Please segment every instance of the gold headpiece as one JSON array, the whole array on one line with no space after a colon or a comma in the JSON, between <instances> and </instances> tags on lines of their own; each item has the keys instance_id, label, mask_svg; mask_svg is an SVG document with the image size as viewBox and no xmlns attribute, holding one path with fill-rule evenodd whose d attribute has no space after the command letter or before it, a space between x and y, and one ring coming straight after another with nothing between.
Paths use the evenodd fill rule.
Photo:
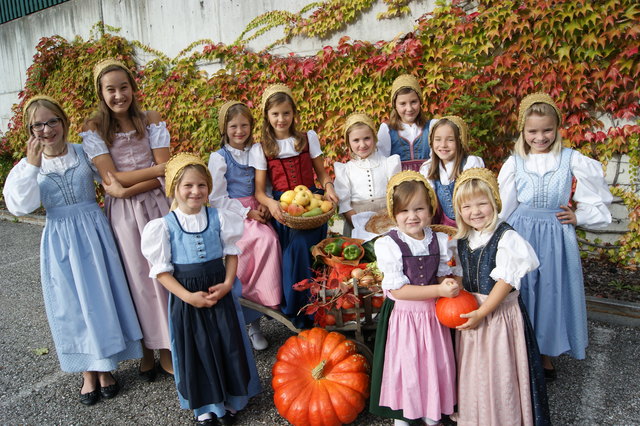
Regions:
<instances>
[{"instance_id":1,"label":"gold headpiece","mask_svg":"<svg viewBox=\"0 0 640 426\"><path fill-rule=\"evenodd\" d=\"M562 123L562 115L559 109L554 101L547 93L538 92L525 96L522 100L519 107L518 122L518 129L521 133L524 129L526 111L535 103L544 103L549 105L553 107L557 115L558 121L558 127L560 127Z\"/></svg>"},{"instance_id":2,"label":"gold headpiece","mask_svg":"<svg viewBox=\"0 0 640 426\"><path fill-rule=\"evenodd\" d=\"M133 81L135 81L133 74L129 68L125 64L120 61L111 58L99 62L95 65L93 70L94 86L98 99L101 99L100 86L100 79L104 70L111 66L116 66L120 68L128 74L129 78Z\"/></svg>"},{"instance_id":3,"label":"gold headpiece","mask_svg":"<svg viewBox=\"0 0 640 426\"><path fill-rule=\"evenodd\" d=\"M395 174L389 181L387 185L387 209L389 217L396 221L393 212L393 197L395 189L401 183L408 181L417 181L423 183L427 191L431 208L431 214L434 215L438 208L438 202L437 197L433 189L425 177L421 174L417 172L408 170Z\"/></svg>"},{"instance_id":4,"label":"gold headpiece","mask_svg":"<svg viewBox=\"0 0 640 426\"><path fill-rule=\"evenodd\" d=\"M395 102L396 95L399 90L405 88L409 88L415 91L418 96L421 104L423 100L422 95L422 90L418 81L414 76L407 74L402 74L395 79L392 85L391 96L392 102Z\"/></svg>"},{"instance_id":5,"label":"gold headpiece","mask_svg":"<svg viewBox=\"0 0 640 426\"><path fill-rule=\"evenodd\" d=\"M497 208L497 213L500 213L502 206L499 190L499 186L495 174L487 168L469 168L461 173L457 178L456 181L453 194L453 198L455 201L458 188L465 182L476 179L484 182L490 186Z\"/></svg>"},{"instance_id":6,"label":"gold headpiece","mask_svg":"<svg viewBox=\"0 0 640 426\"><path fill-rule=\"evenodd\" d=\"M26 115L27 109L35 102L39 100L45 100L55 105L59 108L64 111L62 107L59 102L54 99L53 98L46 95L35 95L26 102L23 108L23 116Z\"/></svg>"},{"instance_id":7,"label":"gold headpiece","mask_svg":"<svg viewBox=\"0 0 640 426\"><path fill-rule=\"evenodd\" d=\"M347 136L347 132L349 128L355 124L360 123L364 124L371 128L371 129L375 136L375 126L372 119L366 114L362 113L351 113L347 118L344 127L344 132L343 132L345 140L348 142Z\"/></svg>"},{"instance_id":8,"label":"gold headpiece","mask_svg":"<svg viewBox=\"0 0 640 426\"><path fill-rule=\"evenodd\" d=\"M440 119L446 119L454 123L458 127L463 148L468 152L469 150L469 134L468 127L465 121L461 117L454 115L445 116Z\"/></svg>"},{"instance_id":9,"label":"gold headpiece","mask_svg":"<svg viewBox=\"0 0 640 426\"><path fill-rule=\"evenodd\" d=\"M263 94L261 107L263 112L264 111L267 101L271 96L277 93L286 93L293 101L293 94L290 88L283 84L274 84L266 88Z\"/></svg>"},{"instance_id":10,"label":"gold headpiece","mask_svg":"<svg viewBox=\"0 0 640 426\"><path fill-rule=\"evenodd\" d=\"M176 183L175 179L183 168L189 165L202 165L207 172L207 181L210 191L212 188L212 178L207 166L203 160L197 155L193 153L183 152L172 156L166 164L165 173L165 189L167 197L174 197Z\"/></svg>"},{"instance_id":11,"label":"gold headpiece","mask_svg":"<svg viewBox=\"0 0 640 426\"><path fill-rule=\"evenodd\" d=\"M220 107L218 114L218 123L220 134L224 135L226 130L225 127L226 119L228 111L232 106L237 105L245 105L241 102L232 100L227 102Z\"/></svg>"}]
</instances>

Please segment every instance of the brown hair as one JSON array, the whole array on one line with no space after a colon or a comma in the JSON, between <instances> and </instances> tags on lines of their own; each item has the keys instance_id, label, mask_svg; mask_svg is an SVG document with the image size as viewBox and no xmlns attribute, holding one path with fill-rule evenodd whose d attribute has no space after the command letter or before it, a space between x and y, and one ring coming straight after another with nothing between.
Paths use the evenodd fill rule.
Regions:
<instances>
[{"instance_id":1,"label":"brown hair","mask_svg":"<svg viewBox=\"0 0 640 426\"><path fill-rule=\"evenodd\" d=\"M559 129L560 119L556 110L554 107L546 103L539 102L531 105L524 113L524 123L523 128L514 146L515 153L524 158L529 154L531 147L526 142L524 136L527 118L533 115L544 117L549 116L554 118L556 125L556 137L550 148L550 152L555 153L559 153L562 148L562 138Z\"/></svg>"},{"instance_id":2,"label":"brown hair","mask_svg":"<svg viewBox=\"0 0 640 426\"><path fill-rule=\"evenodd\" d=\"M432 211L432 206L429 193L423 182L413 180L401 182L394 188L393 197L393 215L394 217L409 204L412 199L420 193L426 199L431 217L436 213Z\"/></svg>"},{"instance_id":3,"label":"brown hair","mask_svg":"<svg viewBox=\"0 0 640 426\"><path fill-rule=\"evenodd\" d=\"M136 95L138 88L137 84L128 71L117 64L107 66L96 78L99 89L96 94L99 101L98 108L84 125L93 124L96 128L98 134L104 141L108 147L111 147L116 133L120 130L118 122L112 115L112 112L106 103L102 94L101 80L104 75L113 71L121 71L125 73L132 89L132 96L128 114L134 126L136 133L141 136L146 134L147 118L137 102Z\"/></svg>"},{"instance_id":4,"label":"brown hair","mask_svg":"<svg viewBox=\"0 0 640 426\"><path fill-rule=\"evenodd\" d=\"M390 128L398 131L402 129L402 121L396 109L396 102L398 95L403 95L414 92L418 98L419 102L419 111L417 116L415 122L418 127L423 128L427 121L427 120L422 110L422 103L420 95L411 88L407 87L404 87L398 90L397 90L392 99L392 110L388 124Z\"/></svg>"},{"instance_id":5,"label":"brown hair","mask_svg":"<svg viewBox=\"0 0 640 426\"><path fill-rule=\"evenodd\" d=\"M37 99L30 103L24 112L23 123L24 128L28 135L31 135L31 131L30 127L34 115L38 108L42 107L49 110L61 120L63 128L63 138L65 142L68 140L68 134L70 123L68 118L61 106L46 99Z\"/></svg>"},{"instance_id":6,"label":"brown hair","mask_svg":"<svg viewBox=\"0 0 640 426\"><path fill-rule=\"evenodd\" d=\"M445 118L438 120L430 130L429 139L429 143L432 153L432 159L427 178L431 180L440 180L440 170L439 165L441 164L441 160L435 153L433 149L433 143L435 135L435 131L441 126L448 125L453 128L456 146L456 152L454 162L454 166L450 180L455 180L458 176L463 159L467 153L462 141L460 129L458 127L453 121L452 121Z\"/></svg>"},{"instance_id":7,"label":"brown hair","mask_svg":"<svg viewBox=\"0 0 640 426\"><path fill-rule=\"evenodd\" d=\"M268 97L263 110L262 143L263 150L267 158L275 158L279 153L279 148L277 144L275 132L269 121L268 112L273 107L281 104L287 102L291 105L293 113L292 123L289 129L290 134L294 137L296 141L294 147L297 152L302 152L305 142L302 133L296 130L295 123L297 115L297 109L294 101L290 96L283 92L278 92Z\"/></svg>"},{"instance_id":8,"label":"brown hair","mask_svg":"<svg viewBox=\"0 0 640 426\"><path fill-rule=\"evenodd\" d=\"M254 143L253 137L254 119L249 108L245 105L241 103L238 103L231 106L227 111L224 118L223 129L221 129L222 136L220 144L222 146L229 143L229 137L227 133L227 126L230 121L239 115L243 116L248 119L250 128L249 132L249 136L244 144L245 147Z\"/></svg>"}]
</instances>

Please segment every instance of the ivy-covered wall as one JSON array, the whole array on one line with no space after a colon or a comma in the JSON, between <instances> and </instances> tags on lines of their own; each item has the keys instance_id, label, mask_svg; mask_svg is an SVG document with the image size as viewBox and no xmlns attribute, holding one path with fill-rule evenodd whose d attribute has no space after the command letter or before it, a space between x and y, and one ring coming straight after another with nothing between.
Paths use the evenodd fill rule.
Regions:
<instances>
[{"instance_id":1,"label":"ivy-covered wall","mask_svg":"<svg viewBox=\"0 0 640 426\"><path fill-rule=\"evenodd\" d=\"M613 260L629 264L640 263L640 209L637 184L640 155L638 115L640 94L640 7L635 0L585 1L581 0L521 1L483 0L472 3L453 0L419 19L414 30L393 40L373 44L344 38L309 57L282 56L246 50L241 41L233 45L196 41L173 60L120 36L112 29L101 36L71 40L54 37L42 39L8 135L1 140L0 151L5 159L23 156L24 138L17 129L21 125L20 108L24 99L43 91L63 101L76 131L95 105L91 81L91 66L106 56L117 56L136 69L141 89L140 97L146 108L159 110L168 121L174 151L193 150L205 155L218 147L217 108L228 99L238 99L255 108L255 117L259 118L260 97L265 87L277 81L290 84L299 103L301 127L317 129L329 164L345 157L347 148L340 131L346 115L354 111L366 111L379 122L388 118L390 85L398 74L410 72L420 79L426 100L424 106L429 115L458 114L470 123L473 150L496 170L508 155L516 134L517 105L522 97L537 90L550 93L563 111L567 144L604 162L627 154L631 168L630 187L613 186L611 191L621 198L629 210L629 232L619 240L619 250L603 249ZM315 9L311 15L274 12L254 22L252 31L284 24L293 35L323 37L339 30L341 21L357 19L356 7L365 8L370 1L360 0L352 2L327 1ZM158 57L141 67L134 62L134 45ZM225 67L211 76L203 72L197 64L219 60ZM395 13L405 13L413 1L384 0ZM71 140L78 142L77 133L72 131ZM604 119L611 121L611 127L604 128Z\"/></svg>"}]
</instances>

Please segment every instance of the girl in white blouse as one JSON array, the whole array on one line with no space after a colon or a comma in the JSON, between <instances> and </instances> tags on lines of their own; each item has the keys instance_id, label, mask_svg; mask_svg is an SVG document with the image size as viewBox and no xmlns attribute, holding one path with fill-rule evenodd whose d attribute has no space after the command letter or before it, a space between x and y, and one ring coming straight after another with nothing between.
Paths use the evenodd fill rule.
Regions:
<instances>
[{"instance_id":1,"label":"girl in white blouse","mask_svg":"<svg viewBox=\"0 0 640 426\"><path fill-rule=\"evenodd\" d=\"M587 345L587 321L582 269L574 226L604 227L611 222L611 216L607 206L612 200L600 163L574 150L562 147L562 140L559 130L562 123L562 115L549 94L536 93L523 98L520 107L518 125L521 134L515 145L514 153L504 164L498 177L504 207L501 216L533 246L541 261L540 269L524 277L521 294L530 315L543 358L546 378L553 381L555 373L550 357L566 353L577 359L584 359ZM578 205L575 211L569 204L571 199ZM572 189L575 178L575 193Z\"/></svg>"},{"instance_id":2,"label":"girl in white blouse","mask_svg":"<svg viewBox=\"0 0 640 426\"><path fill-rule=\"evenodd\" d=\"M180 153L169 160L166 167L166 192L168 197L174 197L173 210L162 218L152 220L144 227L140 249L151 265L150 277L156 278L171 294L169 301L169 325L176 385L181 407L194 410L197 421L207 424L218 419L221 424L231 424L234 413L245 407L249 398L260 392L260 382L244 324L244 318L238 299L242 290L236 273L240 251L236 244L243 234L244 226L240 216L228 210L221 210L205 206L212 186L212 177L203 161L196 154Z\"/></svg>"},{"instance_id":3,"label":"girl in white blouse","mask_svg":"<svg viewBox=\"0 0 640 426\"><path fill-rule=\"evenodd\" d=\"M454 203L458 228L458 255L463 271L463 285L465 290L472 293L480 306L475 310L460 316L468 321L457 327L455 345L458 373L458 425L502 425L509 424L532 425L550 425L545 382L538 349L531 324L518 294L523 276L538 267L539 263L532 246L508 225L498 220L501 204L496 178L490 170L482 168L471 168L462 173L457 180L454 192Z\"/></svg>"},{"instance_id":4,"label":"girl in white blouse","mask_svg":"<svg viewBox=\"0 0 640 426\"><path fill-rule=\"evenodd\" d=\"M346 227L344 232L347 236L351 230L351 237L368 240L377 236L363 229L370 217L377 213L386 209L386 202L385 198L387 184L390 178L401 170L400 159L399 155L384 156L376 149L377 140L374 130L374 124L370 117L361 113L354 113L346 119L344 134L351 150L352 160L345 163L334 162L335 179L334 183L336 192L340 199L339 210L352 227Z\"/></svg>"}]
</instances>

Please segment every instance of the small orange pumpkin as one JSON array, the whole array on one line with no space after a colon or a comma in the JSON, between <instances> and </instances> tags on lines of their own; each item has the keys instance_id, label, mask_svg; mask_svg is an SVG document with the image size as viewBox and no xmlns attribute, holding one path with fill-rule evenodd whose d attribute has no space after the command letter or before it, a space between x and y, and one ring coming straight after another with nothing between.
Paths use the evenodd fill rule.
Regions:
<instances>
[{"instance_id":1,"label":"small orange pumpkin","mask_svg":"<svg viewBox=\"0 0 640 426\"><path fill-rule=\"evenodd\" d=\"M463 324L469 319L465 318L461 318L459 314L465 314L478 309L478 304L474 296L470 293L461 289L457 297L451 298L442 297L437 300L436 305L436 315L440 322L447 327L454 328Z\"/></svg>"},{"instance_id":2,"label":"small orange pumpkin","mask_svg":"<svg viewBox=\"0 0 640 426\"><path fill-rule=\"evenodd\" d=\"M272 386L274 390L274 402L279 414L295 426L334 426L353 422L364 408L369 394L369 366L365 357L358 353L356 345L342 334L319 328L313 328L291 337L279 348L275 363L272 369Z\"/></svg>"}]
</instances>

